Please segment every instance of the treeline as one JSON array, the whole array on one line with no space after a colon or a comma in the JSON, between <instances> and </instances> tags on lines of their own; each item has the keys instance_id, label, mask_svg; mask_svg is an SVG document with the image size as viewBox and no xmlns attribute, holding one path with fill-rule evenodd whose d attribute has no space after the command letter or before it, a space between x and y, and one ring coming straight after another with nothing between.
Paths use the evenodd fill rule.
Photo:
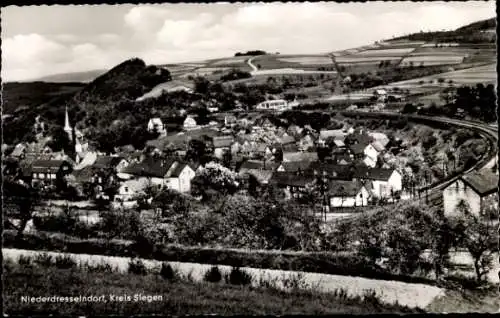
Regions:
<instances>
[{"instance_id":1,"label":"treeline","mask_svg":"<svg viewBox=\"0 0 500 318\"><path fill-rule=\"evenodd\" d=\"M234 57L243 56L253 56L266 55L267 53L267 52L260 50L251 50L253 51L248 51L243 53L239 52L235 53Z\"/></svg>"}]
</instances>

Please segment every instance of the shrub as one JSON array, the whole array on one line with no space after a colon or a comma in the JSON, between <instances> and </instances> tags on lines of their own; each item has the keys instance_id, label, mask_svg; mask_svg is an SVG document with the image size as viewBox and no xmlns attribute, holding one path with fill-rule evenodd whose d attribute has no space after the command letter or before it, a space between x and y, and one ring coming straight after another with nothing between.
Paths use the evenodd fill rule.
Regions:
<instances>
[{"instance_id":1,"label":"shrub","mask_svg":"<svg viewBox=\"0 0 500 318\"><path fill-rule=\"evenodd\" d=\"M117 270L108 263L101 263L92 265L88 263L86 265L85 263L85 268L88 272L92 272L111 273L115 271Z\"/></svg>"},{"instance_id":2,"label":"shrub","mask_svg":"<svg viewBox=\"0 0 500 318\"><path fill-rule=\"evenodd\" d=\"M232 268L231 272L226 276L226 282L233 285L247 285L251 284L252 278L252 276L243 270L242 270L238 267L234 267L236 268Z\"/></svg>"},{"instance_id":3,"label":"shrub","mask_svg":"<svg viewBox=\"0 0 500 318\"><path fill-rule=\"evenodd\" d=\"M4 258L3 261L3 271L6 272L10 272L14 270L15 266L14 262L9 258Z\"/></svg>"},{"instance_id":4,"label":"shrub","mask_svg":"<svg viewBox=\"0 0 500 318\"><path fill-rule=\"evenodd\" d=\"M144 263L140 260L135 259L131 259L129 262L129 265L128 272L132 274L141 275L146 275L147 273L147 269Z\"/></svg>"},{"instance_id":5,"label":"shrub","mask_svg":"<svg viewBox=\"0 0 500 318\"><path fill-rule=\"evenodd\" d=\"M73 260L70 256L66 255L57 255L55 259L55 265L57 268L64 269L72 268L76 267L77 264L75 260Z\"/></svg>"},{"instance_id":6,"label":"shrub","mask_svg":"<svg viewBox=\"0 0 500 318\"><path fill-rule=\"evenodd\" d=\"M166 263L162 263L162 266L160 271L160 275L166 280L172 281L176 279L177 278L177 274L170 264Z\"/></svg>"},{"instance_id":7,"label":"shrub","mask_svg":"<svg viewBox=\"0 0 500 318\"><path fill-rule=\"evenodd\" d=\"M32 257L23 255L20 255L18 259L18 264L22 267L31 267L32 265Z\"/></svg>"},{"instance_id":8,"label":"shrub","mask_svg":"<svg viewBox=\"0 0 500 318\"><path fill-rule=\"evenodd\" d=\"M222 278L222 275L218 267L217 266L213 266L206 272L204 276L204 280L208 282L214 282L212 283L220 282Z\"/></svg>"},{"instance_id":9,"label":"shrub","mask_svg":"<svg viewBox=\"0 0 500 318\"><path fill-rule=\"evenodd\" d=\"M38 265L44 267L48 267L52 265L53 263L53 257L46 253L43 253L36 256L34 262Z\"/></svg>"},{"instance_id":10,"label":"shrub","mask_svg":"<svg viewBox=\"0 0 500 318\"><path fill-rule=\"evenodd\" d=\"M377 306L381 306L382 304L379 298L374 290L365 290L363 296L363 301L366 303L373 304L371 305Z\"/></svg>"},{"instance_id":11,"label":"shrub","mask_svg":"<svg viewBox=\"0 0 500 318\"><path fill-rule=\"evenodd\" d=\"M282 281L284 288L294 290L298 290L305 289L306 286L307 288L307 285L304 280L304 274L302 273L296 273L298 274L293 274L286 276L285 275L282 277Z\"/></svg>"}]
</instances>

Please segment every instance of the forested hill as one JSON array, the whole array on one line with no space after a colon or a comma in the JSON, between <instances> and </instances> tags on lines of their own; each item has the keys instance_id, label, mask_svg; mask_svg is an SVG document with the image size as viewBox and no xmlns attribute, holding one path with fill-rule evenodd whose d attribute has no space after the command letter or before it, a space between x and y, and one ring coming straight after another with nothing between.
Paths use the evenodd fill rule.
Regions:
<instances>
[{"instance_id":1,"label":"forested hill","mask_svg":"<svg viewBox=\"0 0 500 318\"><path fill-rule=\"evenodd\" d=\"M420 41L433 42L431 41L440 42L472 43L476 44L481 43L495 43L496 35L486 32L487 31L496 29L496 18L492 18L486 20L478 21L451 31L421 32L403 36L392 39L393 40L401 40Z\"/></svg>"},{"instance_id":2,"label":"forested hill","mask_svg":"<svg viewBox=\"0 0 500 318\"><path fill-rule=\"evenodd\" d=\"M171 79L169 71L155 66L147 66L142 60L135 58L126 61L118 65L86 85L74 87L72 92L61 94L47 101L48 97L44 96L38 100L34 98L30 99L28 104L21 98L17 98L18 104L12 97L9 106L14 116L4 122L4 143L13 144L23 141L33 140L32 128L36 116L40 115L42 119L48 126L49 135L59 135L64 123L64 110L67 105L72 124L76 124L81 129L89 132L89 137L96 138L112 124L114 120L119 119L129 114L120 114L119 105L125 102L129 103L150 90L159 83L165 82ZM19 96L29 96L34 83L19 83L17 84L8 84L12 88L16 88ZM7 91L4 95L13 96L12 91ZM48 82L37 85L48 86ZM19 90L25 88L24 95Z\"/></svg>"}]
</instances>

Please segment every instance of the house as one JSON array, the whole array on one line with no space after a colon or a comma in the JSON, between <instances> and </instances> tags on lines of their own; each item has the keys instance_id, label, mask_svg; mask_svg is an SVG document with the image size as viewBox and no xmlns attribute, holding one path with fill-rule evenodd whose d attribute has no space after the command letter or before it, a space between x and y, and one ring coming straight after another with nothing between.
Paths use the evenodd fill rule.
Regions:
<instances>
[{"instance_id":1,"label":"house","mask_svg":"<svg viewBox=\"0 0 500 318\"><path fill-rule=\"evenodd\" d=\"M14 158L19 159L23 157L27 149L26 145L22 143L20 143L15 146L13 151L11 152L10 156Z\"/></svg>"},{"instance_id":2,"label":"house","mask_svg":"<svg viewBox=\"0 0 500 318\"><path fill-rule=\"evenodd\" d=\"M313 137L309 134L307 134L299 140L298 144L298 148L302 151L307 151L315 146L315 141Z\"/></svg>"},{"instance_id":3,"label":"house","mask_svg":"<svg viewBox=\"0 0 500 318\"><path fill-rule=\"evenodd\" d=\"M157 117L156 118L152 118L149 120L147 128L148 132L152 133L155 132L162 134L160 135L165 135L166 133L166 129L161 119Z\"/></svg>"},{"instance_id":4,"label":"house","mask_svg":"<svg viewBox=\"0 0 500 318\"><path fill-rule=\"evenodd\" d=\"M447 186L443 191L444 211L445 215L451 215L456 214L457 210L456 209L461 200L464 200L468 205L472 213L478 216L483 213L488 201L494 201L498 206L498 175L488 169L477 172L470 173L460 177L454 182Z\"/></svg>"},{"instance_id":5,"label":"house","mask_svg":"<svg viewBox=\"0 0 500 318\"><path fill-rule=\"evenodd\" d=\"M219 159L223 159L224 152L229 151L231 151L231 146L233 145L234 141L234 137L232 136L216 136L212 138L212 143L214 151L214 156Z\"/></svg>"},{"instance_id":6,"label":"house","mask_svg":"<svg viewBox=\"0 0 500 318\"><path fill-rule=\"evenodd\" d=\"M333 180L329 182L328 195L330 208L360 207L367 206L370 195L367 189L361 182L357 181L351 181Z\"/></svg>"},{"instance_id":7,"label":"house","mask_svg":"<svg viewBox=\"0 0 500 318\"><path fill-rule=\"evenodd\" d=\"M148 179L144 178L134 179L127 180L121 183L114 198L114 201L119 202L129 202L135 199L138 195L145 194L144 190L152 184Z\"/></svg>"},{"instance_id":8,"label":"house","mask_svg":"<svg viewBox=\"0 0 500 318\"><path fill-rule=\"evenodd\" d=\"M224 125L229 127L233 126L237 124L237 118L235 116L231 115L226 115L224 118Z\"/></svg>"},{"instance_id":9,"label":"house","mask_svg":"<svg viewBox=\"0 0 500 318\"><path fill-rule=\"evenodd\" d=\"M364 182L367 189L371 190L373 196L380 199L383 198L389 199L398 194L402 189L402 175L397 170L390 168L381 168L359 167L355 168L353 178Z\"/></svg>"},{"instance_id":10,"label":"house","mask_svg":"<svg viewBox=\"0 0 500 318\"><path fill-rule=\"evenodd\" d=\"M166 188L180 192L189 192L191 188L191 181L195 175L195 170L189 165L172 158L162 159L164 158L153 158L149 157L139 163L133 163L128 166L122 171L121 175L126 177L138 179L145 178L151 181L151 185L155 185L161 188Z\"/></svg>"},{"instance_id":11,"label":"house","mask_svg":"<svg viewBox=\"0 0 500 318\"><path fill-rule=\"evenodd\" d=\"M334 130L321 130L319 136L318 143L323 144L324 146L324 144L328 138L330 138L344 140L344 139L347 134L341 129L336 129Z\"/></svg>"},{"instance_id":12,"label":"house","mask_svg":"<svg viewBox=\"0 0 500 318\"><path fill-rule=\"evenodd\" d=\"M308 170L311 163L310 161L294 161L292 162L282 162L278 167L276 171L281 172L302 172Z\"/></svg>"},{"instance_id":13,"label":"house","mask_svg":"<svg viewBox=\"0 0 500 318\"><path fill-rule=\"evenodd\" d=\"M384 89L376 89L373 94L377 99L379 101L385 101L387 98L387 91Z\"/></svg>"},{"instance_id":14,"label":"house","mask_svg":"<svg viewBox=\"0 0 500 318\"><path fill-rule=\"evenodd\" d=\"M375 150L379 153L380 153L386 150L385 149L385 148L383 144L379 141L375 141L371 143L371 144Z\"/></svg>"},{"instance_id":15,"label":"house","mask_svg":"<svg viewBox=\"0 0 500 318\"><path fill-rule=\"evenodd\" d=\"M282 137L278 139L278 143L280 143L282 145L295 144L296 141L294 137L287 135L283 135Z\"/></svg>"},{"instance_id":16,"label":"house","mask_svg":"<svg viewBox=\"0 0 500 318\"><path fill-rule=\"evenodd\" d=\"M300 136L302 134L303 130L304 129L294 124L293 124L289 126L287 130L287 133L292 136Z\"/></svg>"},{"instance_id":17,"label":"house","mask_svg":"<svg viewBox=\"0 0 500 318\"><path fill-rule=\"evenodd\" d=\"M31 182L33 186L38 185L51 185L55 184L56 180L63 178L66 175L70 174L72 170L72 166L71 163L65 160L34 160L29 167L29 172L31 176Z\"/></svg>"},{"instance_id":18,"label":"house","mask_svg":"<svg viewBox=\"0 0 500 318\"><path fill-rule=\"evenodd\" d=\"M259 184L264 185L269 184L274 172L272 170L252 169L247 169L239 175L244 175L251 176L255 178Z\"/></svg>"},{"instance_id":19,"label":"house","mask_svg":"<svg viewBox=\"0 0 500 318\"><path fill-rule=\"evenodd\" d=\"M242 163L239 168L239 173L245 173L252 170L262 170L273 171L277 169L279 165L278 163L262 160L247 160Z\"/></svg>"},{"instance_id":20,"label":"house","mask_svg":"<svg viewBox=\"0 0 500 318\"><path fill-rule=\"evenodd\" d=\"M254 124L253 129L259 130L259 128L270 129L275 127L275 126L268 117L262 117L256 120L255 120Z\"/></svg>"},{"instance_id":21,"label":"house","mask_svg":"<svg viewBox=\"0 0 500 318\"><path fill-rule=\"evenodd\" d=\"M298 198L303 197L314 184L316 179L314 176L302 175L297 175L296 173L284 172L274 172L272 178L271 176L270 184L273 184L285 190L286 198Z\"/></svg>"},{"instance_id":22,"label":"house","mask_svg":"<svg viewBox=\"0 0 500 318\"><path fill-rule=\"evenodd\" d=\"M309 165L309 166L305 173L311 175L318 176L322 176L327 178L331 180L352 180L354 173L354 168L350 165L344 165L328 163L314 162Z\"/></svg>"},{"instance_id":23,"label":"house","mask_svg":"<svg viewBox=\"0 0 500 318\"><path fill-rule=\"evenodd\" d=\"M377 162L378 157L378 153L376 149L370 144L357 143L349 146L349 148L355 159L363 160L364 163L369 167L375 167Z\"/></svg>"},{"instance_id":24,"label":"house","mask_svg":"<svg viewBox=\"0 0 500 318\"><path fill-rule=\"evenodd\" d=\"M372 138L372 140L375 142L379 142L383 147L387 147L388 143L389 145L390 140L388 136L386 134L378 132L371 132L367 134Z\"/></svg>"},{"instance_id":25,"label":"house","mask_svg":"<svg viewBox=\"0 0 500 318\"><path fill-rule=\"evenodd\" d=\"M189 130L198 128L196 120L191 116L189 114L184 121L183 123L183 127L185 130Z\"/></svg>"},{"instance_id":26,"label":"house","mask_svg":"<svg viewBox=\"0 0 500 318\"><path fill-rule=\"evenodd\" d=\"M268 100L260 103L256 105L255 109L260 110L264 110L283 111L289 109L289 106L287 101L285 100L280 99L276 100Z\"/></svg>"},{"instance_id":27,"label":"house","mask_svg":"<svg viewBox=\"0 0 500 318\"><path fill-rule=\"evenodd\" d=\"M318 161L318 157L317 152L285 152L284 150L283 155L283 162L288 162L307 161L311 162L314 161Z\"/></svg>"}]
</instances>

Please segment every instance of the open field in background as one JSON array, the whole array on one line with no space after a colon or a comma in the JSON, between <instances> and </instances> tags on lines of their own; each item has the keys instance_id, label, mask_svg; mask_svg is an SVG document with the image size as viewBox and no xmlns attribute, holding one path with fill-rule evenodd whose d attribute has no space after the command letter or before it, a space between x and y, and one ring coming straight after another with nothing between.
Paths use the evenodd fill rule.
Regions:
<instances>
[{"instance_id":1,"label":"open field in background","mask_svg":"<svg viewBox=\"0 0 500 318\"><path fill-rule=\"evenodd\" d=\"M495 63L482 66L447 72L419 78L398 82L396 82L372 88L369 90L386 89L391 91L396 87L403 90L409 89L411 94L421 94L425 93L430 95L434 94L447 87L453 86L470 85L476 85L477 83L490 84L495 84L497 77ZM438 82L439 79L444 79L443 83ZM450 85L449 80L453 80Z\"/></svg>"},{"instance_id":2,"label":"open field in background","mask_svg":"<svg viewBox=\"0 0 500 318\"><path fill-rule=\"evenodd\" d=\"M331 58L327 55L282 55L270 54L268 55L262 55L253 57L252 62L254 66L260 65L260 71L280 69L286 69L313 70L317 70L321 67L326 67L328 71L334 71L335 67Z\"/></svg>"},{"instance_id":3,"label":"open field in background","mask_svg":"<svg viewBox=\"0 0 500 318\"><path fill-rule=\"evenodd\" d=\"M423 66L446 65L461 64L466 56L446 55L425 55L423 56L412 56L406 57L401 61L400 66L405 67L412 65L417 66Z\"/></svg>"},{"instance_id":4,"label":"open field in background","mask_svg":"<svg viewBox=\"0 0 500 318\"><path fill-rule=\"evenodd\" d=\"M378 56L382 57L389 56L400 56L408 54L409 54L415 49L410 47L411 48L387 48L373 49L362 51L356 54L358 56Z\"/></svg>"}]
</instances>

